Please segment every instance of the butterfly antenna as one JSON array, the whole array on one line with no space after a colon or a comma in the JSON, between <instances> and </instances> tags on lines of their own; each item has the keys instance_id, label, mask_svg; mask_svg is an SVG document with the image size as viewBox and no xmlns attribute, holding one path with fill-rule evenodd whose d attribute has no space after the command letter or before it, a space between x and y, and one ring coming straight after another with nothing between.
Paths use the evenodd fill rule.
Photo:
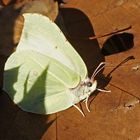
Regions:
<instances>
[{"instance_id":1,"label":"butterfly antenna","mask_svg":"<svg viewBox=\"0 0 140 140\"><path fill-rule=\"evenodd\" d=\"M91 79L93 80L98 73L105 67L105 62L101 62L95 70L92 75ZM102 66L102 67L101 68L101 66Z\"/></svg>"},{"instance_id":2,"label":"butterfly antenna","mask_svg":"<svg viewBox=\"0 0 140 140\"><path fill-rule=\"evenodd\" d=\"M85 115L81 109L76 105L72 105L83 115L81 116L85 117Z\"/></svg>"}]
</instances>

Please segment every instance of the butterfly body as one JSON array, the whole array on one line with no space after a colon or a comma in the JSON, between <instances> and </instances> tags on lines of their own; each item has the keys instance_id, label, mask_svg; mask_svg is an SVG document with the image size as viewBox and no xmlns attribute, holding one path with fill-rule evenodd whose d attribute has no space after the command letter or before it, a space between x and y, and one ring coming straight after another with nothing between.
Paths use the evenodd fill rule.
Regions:
<instances>
[{"instance_id":1,"label":"butterfly body","mask_svg":"<svg viewBox=\"0 0 140 140\"><path fill-rule=\"evenodd\" d=\"M72 89L71 88L71 93L76 97L74 98L78 101L76 102L75 100L74 104L78 103L83 100L87 98L87 96L88 96L93 92L95 91L97 86L97 82L95 80L93 84L92 82L90 86L89 87L88 82L84 82L88 80L90 79L88 78L86 78L85 81L82 81L76 88Z\"/></svg>"},{"instance_id":2,"label":"butterfly body","mask_svg":"<svg viewBox=\"0 0 140 140\"><path fill-rule=\"evenodd\" d=\"M66 109L76 104L85 99L86 105L89 97L91 93L95 91L97 86L97 81L87 77L87 69L85 63L67 40L57 25L50 20L46 17L38 14L24 14L25 21L21 37L17 49L8 59L5 66L4 79L4 89L8 94L13 101L22 109L26 111L35 113L40 114L50 114L58 112ZM97 75L96 71L94 75Z\"/></svg>"}]
</instances>

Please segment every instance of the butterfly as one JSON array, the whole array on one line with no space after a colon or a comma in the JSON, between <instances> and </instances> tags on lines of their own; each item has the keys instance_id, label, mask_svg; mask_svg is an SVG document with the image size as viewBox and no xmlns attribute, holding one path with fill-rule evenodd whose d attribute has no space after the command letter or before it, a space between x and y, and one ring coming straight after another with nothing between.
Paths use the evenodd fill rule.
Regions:
<instances>
[{"instance_id":1,"label":"butterfly","mask_svg":"<svg viewBox=\"0 0 140 140\"><path fill-rule=\"evenodd\" d=\"M90 79L88 76L87 67L82 59L66 38L62 32L56 24L47 17L39 14L33 14L27 13L23 14L24 20L24 24L20 40L16 50L8 59L5 65L4 78L4 86L3 88L14 102L16 104L23 110L29 112L40 114L50 114L58 112L66 109L72 106L79 110L82 115L85 116L83 112L76 104L81 101L85 101L86 108L90 112L88 105L88 100L90 96L95 90L105 91L97 88L97 82L94 77L104 68L106 62L101 62L94 72Z\"/></svg>"}]
</instances>

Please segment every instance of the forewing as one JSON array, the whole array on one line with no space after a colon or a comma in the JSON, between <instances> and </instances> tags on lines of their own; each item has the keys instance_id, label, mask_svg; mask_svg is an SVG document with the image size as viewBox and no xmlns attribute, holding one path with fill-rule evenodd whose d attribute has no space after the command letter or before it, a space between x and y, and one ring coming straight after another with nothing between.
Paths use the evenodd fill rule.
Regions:
<instances>
[{"instance_id":1,"label":"forewing","mask_svg":"<svg viewBox=\"0 0 140 140\"><path fill-rule=\"evenodd\" d=\"M57 25L48 18L44 16L37 14L31 14L27 13L29 14L24 14L24 26L22 32L21 38L17 48L17 51L24 49L31 49L39 52L54 59L55 59L66 66L70 69L74 71L81 76L81 80L84 80L87 75L87 69L84 62L83 61L79 55L67 40Z\"/></svg>"}]
</instances>

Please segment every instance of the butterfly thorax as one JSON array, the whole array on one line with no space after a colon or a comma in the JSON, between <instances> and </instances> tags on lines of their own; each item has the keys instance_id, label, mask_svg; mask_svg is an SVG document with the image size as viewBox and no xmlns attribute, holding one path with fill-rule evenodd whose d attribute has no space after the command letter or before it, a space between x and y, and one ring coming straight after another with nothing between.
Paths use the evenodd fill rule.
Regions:
<instances>
[{"instance_id":1,"label":"butterfly thorax","mask_svg":"<svg viewBox=\"0 0 140 140\"><path fill-rule=\"evenodd\" d=\"M75 88L71 89L71 94L73 94L74 98L74 104L78 103L83 100L89 97L91 93L95 91L97 86L97 81L96 80L94 81L90 81L90 79L88 78L83 81L81 81L79 85Z\"/></svg>"}]
</instances>

